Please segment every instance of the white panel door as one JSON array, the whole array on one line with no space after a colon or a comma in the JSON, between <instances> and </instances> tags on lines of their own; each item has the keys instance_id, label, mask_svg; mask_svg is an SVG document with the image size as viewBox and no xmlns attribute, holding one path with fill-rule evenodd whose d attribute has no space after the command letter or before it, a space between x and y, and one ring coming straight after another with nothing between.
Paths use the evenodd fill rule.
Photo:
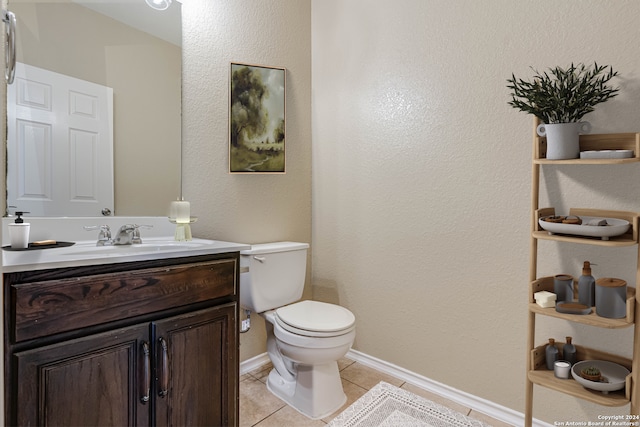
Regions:
<instances>
[{"instance_id":1,"label":"white panel door","mask_svg":"<svg viewBox=\"0 0 640 427\"><path fill-rule=\"evenodd\" d=\"M7 206L15 206L16 210L30 212L29 216L100 216L105 208L114 213L113 140L113 89L17 62L14 84L7 86Z\"/></svg>"}]
</instances>

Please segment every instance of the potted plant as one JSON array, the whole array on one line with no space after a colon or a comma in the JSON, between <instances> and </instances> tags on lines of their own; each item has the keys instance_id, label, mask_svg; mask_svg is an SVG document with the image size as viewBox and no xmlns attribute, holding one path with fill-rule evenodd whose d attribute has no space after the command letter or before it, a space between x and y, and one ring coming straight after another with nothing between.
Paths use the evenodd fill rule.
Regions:
<instances>
[{"instance_id":1,"label":"potted plant","mask_svg":"<svg viewBox=\"0 0 640 427\"><path fill-rule=\"evenodd\" d=\"M543 122L537 129L538 135L547 137L547 159L570 159L579 157L579 133L588 133L592 126L587 122L579 122L585 115L594 110L594 106L616 96L620 89L611 87L608 83L619 74L609 66L598 65L595 61L593 66L577 65L572 64L567 68L556 67L541 73L532 68L535 74L532 81L517 79L513 73L512 78L507 80L507 88L511 89L511 100L508 104L519 110L536 116Z\"/></svg>"}]
</instances>

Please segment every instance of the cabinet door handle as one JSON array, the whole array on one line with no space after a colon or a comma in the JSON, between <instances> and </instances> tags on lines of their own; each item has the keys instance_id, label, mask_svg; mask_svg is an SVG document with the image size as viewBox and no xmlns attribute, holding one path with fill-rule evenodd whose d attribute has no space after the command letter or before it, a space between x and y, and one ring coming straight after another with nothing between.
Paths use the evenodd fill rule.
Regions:
<instances>
[{"instance_id":1,"label":"cabinet door handle","mask_svg":"<svg viewBox=\"0 0 640 427\"><path fill-rule=\"evenodd\" d=\"M15 37L16 27L16 19L14 13L3 9L2 14L2 20L6 23L7 27L5 33L6 42L5 47L5 79L7 84L12 84L15 76L16 54L16 41Z\"/></svg>"},{"instance_id":2,"label":"cabinet door handle","mask_svg":"<svg viewBox=\"0 0 640 427\"><path fill-rule=\"evenodd\" d=\"M160 385L159 396L163 397L167 395L168 393L168 348L166 340L160 337L159 342L161 348L160 375L159 377L160 381Z\"/></svg>"},{"instance_id":3,"label":"cabinet door handle","mask_svg":"<svg viewBox=\"0 0 640 427\"><path fill-rule=\"evenodd\" d=\"M143 362L143 373L142 384L141 388L144 392L141 398L141 402L144 403L148 402L150 398L150 386L151 380L150 375L150 350L148 342L142 342Z\"/></svg>"}]
</instances>

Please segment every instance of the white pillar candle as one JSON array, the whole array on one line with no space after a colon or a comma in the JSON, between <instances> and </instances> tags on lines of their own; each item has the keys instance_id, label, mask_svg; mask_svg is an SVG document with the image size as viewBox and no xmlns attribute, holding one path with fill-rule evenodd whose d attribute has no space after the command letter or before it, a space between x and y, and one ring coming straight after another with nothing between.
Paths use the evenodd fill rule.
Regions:
<instances>
[{"instance_id":1,"label":"white pillar candle","mask_svg":"<svg viewBox=\"0 0 640 427\"><path fill-rule=\"evenodd\" d=\"M569 362L565 361L555 361L554 364L554 374L557 378L564 379L568 379L570 375L571 365Z\"/></svg>"},{"instance_id":2,"label":"white pillar candle","mask_svg":"<svg viewBox=\"0 0 640 427\"><path fill-rule=\"evenodd\" d=\"M175 201L171 203L170 213L170 217L176 221L176 223L190 223L190 203L186 201Z\"/></svg>"}]
</instances>

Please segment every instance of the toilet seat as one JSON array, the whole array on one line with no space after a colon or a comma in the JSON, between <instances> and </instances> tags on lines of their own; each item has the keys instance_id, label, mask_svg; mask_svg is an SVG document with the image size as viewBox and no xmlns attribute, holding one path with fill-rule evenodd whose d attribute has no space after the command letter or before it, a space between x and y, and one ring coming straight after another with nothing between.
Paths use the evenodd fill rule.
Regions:
<instances>
[{"instance_id":1,"label":"toilet seat","mask_svg":"<svg viewBox=\"0 0 640 427\"><path fill-rule=\"evenodd\" d=\"M302 336L313 337L332 337L347 334L355 328L355 316L346 308L337 305L314 301L306 300L276 309L274 318L278 325L288 332Z\"/></svg>"}]
</instances>

